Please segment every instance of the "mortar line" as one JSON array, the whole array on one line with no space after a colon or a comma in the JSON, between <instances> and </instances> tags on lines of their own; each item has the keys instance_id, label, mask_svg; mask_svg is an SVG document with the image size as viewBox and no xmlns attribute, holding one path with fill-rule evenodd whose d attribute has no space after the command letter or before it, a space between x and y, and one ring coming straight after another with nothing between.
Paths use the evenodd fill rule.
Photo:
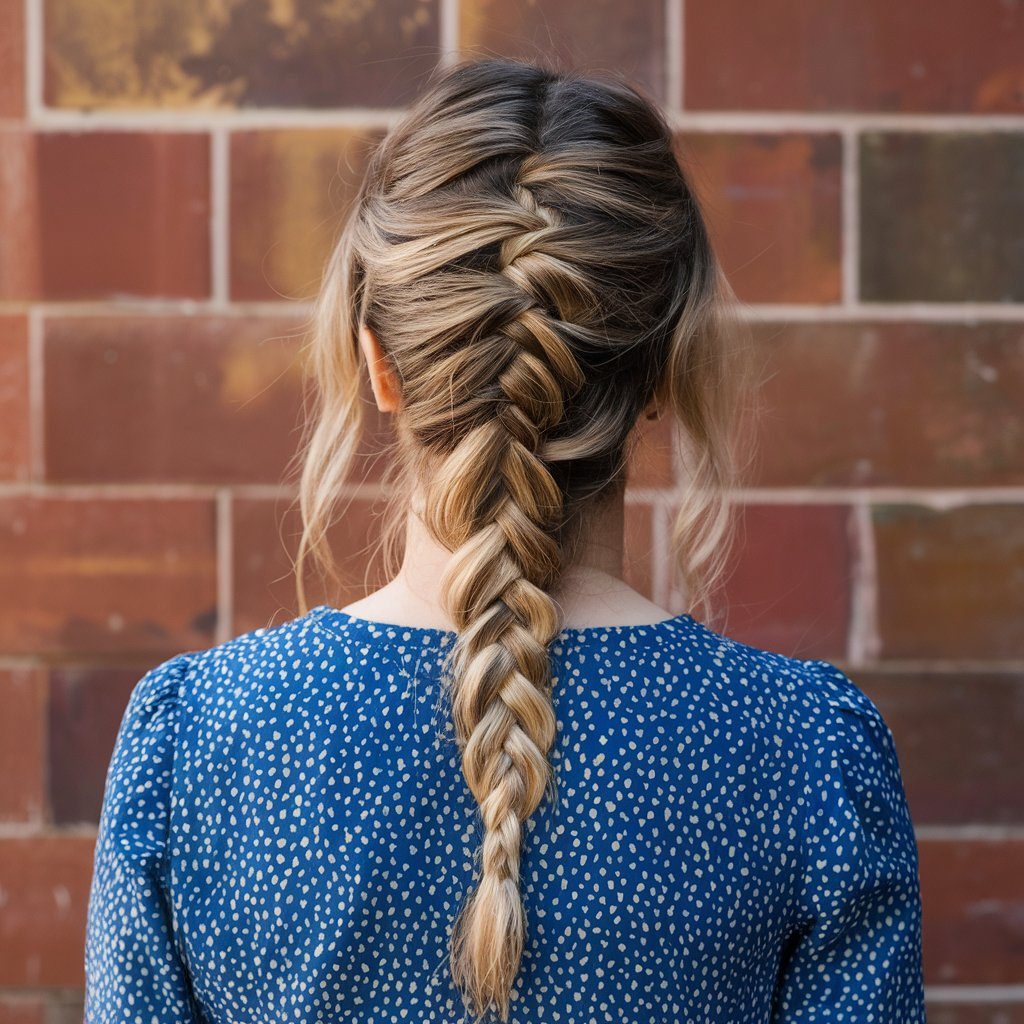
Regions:
<instances>
[{"instance_id":1,"label":"mortar line","mask_svg":"<svg viewBox=\"0 0 1024 1024\"><path fill-rule=\"evenodd\" d=\"M47 108L39 104L35 122L41 130L95 130L200 131L220 127L230 128L319 127L383 128L401 116L402 108L353 107L333 109L303 108L280 108L246 109L219 108L128 110L71 110ZM703 111L681 110L669 111L670 126L679 131L768 134L783 132L840 134L845 131L926 133L963 132L1024 132L1024 115L842 113ZM456 7L454 0L442 0Z\"/></svg>"},{"instance_id":2,"label":"mortar line","mask_svg":"<svg viewBox=\"0 0 1024 1024\"><path fill-rule=\"evenodd\" d=\"M29 308L27 320L28 412L29 416L28 459L29 478L31 483L40 483L45 480L45 386L44 325L43 316L38 308Z\"/></svg>"},{"instance_id":3,"label":"mortar line","mask_svg":"<svg viewBox=\"0 0 1024 1024\"><path fill-rule=\"evenodd\" d=\"M230 164L230 138L227 129L219 128L210 133L210 214L211 308L226 308L230 302L230 188L229 184Z\"/></svg>"},{"instance_id":4,"label":"mortar line","mask_svg":"<svg viewBox=\"0 0 1024 1024\"><path fill-rule=\"evenodd\" d=\"M24 36L25 57L24 80L26 117L29 124L36 125L41 119L44 113L44 23L43 0L24 0L25 31Z\"/></svg>"},{"instance_id":5,"label":"mortar line","mask_svg":"<svg viewBox=\"0 0 1024 1024\"><path fill-rule=\"evenodd\" d=\"M231 639L234 619L233 598L233 507L231 490L227 488L219 488L216 497L216 537L217 599L216 642L221 643Z\"/></svg>"},{"instance_id":6,"label":"mortar line","mask_svg":"<svg viewBox=\"0 0 1024 1024\"><path fill-rule=\"evenodd\" d=\"M859 192L859 159L860 137L855 130L846 128L842 136L842 197L841 201L842 303L846 307L856 306L859 299L860 283L860 215Z\"/></svg>"},{"instance_id":7,"label":"mortar line","mask_svg":"<svg viewBox=\"0 0 1024 1024\"><path fill-rule=\"evenodd\" d=\"M859 667L876 659L881 649L877 601L877 562L870 508L866 502L860 501L853 505L848 523L853 551L853 569L851 583L851 598L848 652L851 666Z\"/></svg>"},{"instance_id":8,"label":"mortar line","mask_svg":"<svg viewBox=\"0 0 1024 1024\"><path fill-rule=\"evenodd\" d=\"M665 0L665 10L666 26L665 36L666 54L666 83L667 109L679 117L685 107L685 13L684 8L685 0Z\"/></svg>"}]
</instances>

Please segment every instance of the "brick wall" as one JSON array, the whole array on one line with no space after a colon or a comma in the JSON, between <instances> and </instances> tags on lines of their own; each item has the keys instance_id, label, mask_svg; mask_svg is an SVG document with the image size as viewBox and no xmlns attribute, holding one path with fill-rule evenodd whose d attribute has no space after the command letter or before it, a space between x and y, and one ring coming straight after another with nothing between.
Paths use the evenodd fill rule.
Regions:
<instances>
[{"instance_id":1,"label":"brick wall","mask_svg":"<svg viewBox=\"0 0 1024 1024\"><path fill-rule=\"evenodd\" d=\"M300 330L324 255L367 150L435 62L463 48L530 56L537 49L632 73L671 109L733 283L748 306L768 374L761 454L742 500L745 544L729 586L729 632L755 644L838 662L878 701L895 731L921 842L930 1015L936 1024L1024 1022L1024 282L1024 7L1011 0L767 0L468 0L228 1L0 0L0 875L0 1024L65 1024L81 1016L81 943L94 832L107 759L129 690L142 671L173 652L202 647L292 612L286 548L296 529L283 473L298 436ZM633 581L678 611L663 549L677 484L670 450L652 434L636 469L628 506ZM351 581L339 602L357 594L380 466L368 457L340 536Z\"/></svg>"}]
</instances>

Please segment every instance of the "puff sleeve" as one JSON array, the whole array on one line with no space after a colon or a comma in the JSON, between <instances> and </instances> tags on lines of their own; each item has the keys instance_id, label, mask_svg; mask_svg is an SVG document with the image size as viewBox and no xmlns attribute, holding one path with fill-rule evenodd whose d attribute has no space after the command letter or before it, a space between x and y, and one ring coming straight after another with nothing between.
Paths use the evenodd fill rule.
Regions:
<instances>
[{"instance_id":1,"label":"puff sleeve","mask_svg":"<svg viewBox=\"0 0 1024 1024\"><path fill-rule=\"evenodd\" d=\"M804 876L798 924L781 967L775 999L774 1024L923 1024L925 1017L921 959L921 911L917 849L892 735L876 706L838 669L826 662L810 662L828 706L809 740L805 797Z\"/></svg>"},{"instance_id":2,"label":"puff sleeve","mask_svg":"<svg viewBox=\"0 0 1024 1024\"><path fill-rule=\"evenodd\" d=\"M202 1019L191 990L186 966L174 934L168 894L166 855L180 686L188 668L188 656L182 654L150 671L135 685L120 725L106 780L88 908L85 956L86 990L85 1024L198 1024Z\"/></svg>"}]
</instances>

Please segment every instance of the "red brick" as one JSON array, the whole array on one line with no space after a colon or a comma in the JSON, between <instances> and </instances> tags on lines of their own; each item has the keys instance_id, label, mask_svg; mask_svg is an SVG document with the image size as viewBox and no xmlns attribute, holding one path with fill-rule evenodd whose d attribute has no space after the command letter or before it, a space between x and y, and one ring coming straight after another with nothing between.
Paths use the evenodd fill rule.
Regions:
<instances>
[{"instance_id":1,"label":"red brick","mask_svg":"<svg viewBox=\"0 0 1024 1024\"><path fill-rule=\"evenodd\" d=\"M989 671L892 671L858 669L853 676L880 708L895 737L911 809L916 824L1017 824L1024 819L1024 748L1019 741L1024 729L1024 673Z\"/></svg>"},{"instance_id":2,"label":"red brick","mask_svg":"<svg viewBox=\"0 0 1024 1024\"><path fill-rule=\"evenodd\" d=\"M849 511L845 506L768 504L740 506L737 511L735 543L723 588L716 601L721 627L732 637L752 645L799 657L835 658L845 656L850 612L851 543L849 533Z\"/></svg>"},{"instance_id":3,"label":"red brick","mask_svg":"<svg viewBox=\"0 0 1024 1024\"><path fill-rule=\"evenodd\" d=\"M923 840L919 843L922 892L924 911L924 955L926 983L934 985L1020 984L1024 978L1024 875L1019 868L1024 858L1024 843L1018 840L992 841Z\"/></svg>"},{"instance_id":4,"label":"red brick","mask_svg":"<svg viewBox=\"0 0 1024 1024\"><path fill-rule=\"evenodd\" d=\"M31 137L17 131L0 134L0 162L16 196L0 208L11 252L0 261L0 298L95 299L125 295L202 298L210 293L208 139L198 134L113 132L44 133Z\"/></svg>"},{"instance_id":5,"label":"red brick","mask_svg":"<svg viewBox=\"0 0 1024 1024\"><path fill-rule=\"evenodd\" d=\"M620 72L649 89L658 99L666 97L665 36L665 4L658 0L635 0L627 5L608 0L463 0L459 7L459 42L465 56L478 58L498 54L509 57L552 63L575 69Z\"/></svg>"},{"instance_id":6,"label":"red brick","mask_svg":"<svg viewBox=\"0 0 1024 1024\"><path fill-rule=\"evenodd\" d=\"M836 302L841 296L841 180L842 146L840 137L832 134L727 134L689 133L679 137L678 148L706 216L721 263L739 298L751 302Z\"/></svg>"},{"instance_id":7,"label":"red brick","mask_svg":"<svg viewBox=\"0 0 1024 1024\"><path fill-rule=\"evenodd\" d=\"M0 479L23 480L29 477L29 399L28 338L27 319L22 316L0 316Z\"/></svg>"},{"instance_id":8,"label":"red brick","mask_svg":"<svg viewBox=\"0 0 1024 1024\"><path fill-rule=\"evenodd\" d=\"M115 651L155 654L205 646L211 641L215 622L215 515L212 501L8 496L0 500L0 649L10 653L110 652Z\"/></svg>"},{"instance_id":9,"label":"red brick","mask_svg":"<svg viewBox=\"0 0 1024 1024\"><path fill-rule=\"evenodd\" d=\"M924 10L916 5L870 0L834 0L826 5L813 0L791 0L784 4L751 4L742 0L685 4L685 101L691 109L810 110L1012 113L1024 110L1024 72L1019 55L1024 49L1024 12L1016 5L993 0L948 3Z\"/></svg>"},{"instance_id":10,"label":"red brick","mask_svg":"<svg viewBox=\"0 0 1024 1024\"><path fill-rule=\"evenodd\" d=\"M288 500L235 499L233 503L234 631L238 632L281 622L298 613L292 560L297 552L301 526L297 511ZM349 604L386 582L380 560L372 556L379 537L380 514L384 507L384 500L352 499L329 534L341 579L336 585L319 579L312 570L306 581L308 604L329 603L339 607Z\"/></svg>"},{"instance_id":11,"label":"red brick","mask_svg":"<svg viewBox=\"0 0 1024 1024\"><path fill-rule=\"evenodd\" d=\"M868 133L861 140L860 181L861 238L860 243L861 297L874 301L1024 301L1024 189L1024 134L1006 132L953 134L918 132L905 134Z\"/></svg>"},{"instance_id":12,"label":"red brick","mask_svg":"<svg viewBox=\"0 0 1024 1024\"><path fill-rule=\"evenodd\" d=\"M298 444L303 381L297 328L293 322L241 317L117 317L47 319L45 338L45 423L47 479L65 481L128 481L279 482Z\"/></svg>"},{"instance_id":13,"label":"red brick","mask_svg":"<svg viewBox=\"0 0 1024 1024\"><path fill-rule=\"evenodd\" d=\"M877 560L879 624L883 656L892 658L967 659L1018 659L1024 656L1024 619L1019 612L1024 606L1024 505L973 505L939 512L916 506L882 506L873 511Z\"/></svg>"},{"instance_id":14,"label":"red brick","mask_svg":"<svg viewBox=\"0 0 1024 1024\"><path fill-rule=\"evenodd\" d=\"M29 668L0 668L0 707L4 708L0 722L0 822L28 822L41 820L44 804L44 776L46 750L45 723L47 691L45 678L40 670Z\"/></svg>"},{"instance_id":15,"label":"red brick","mask_svg":"<svg viewBox=\"0 0 1024 1024\"><path fill-rule=\"evenodd\" d=\"M25 77L24 60L24 0L0 0L0 118L16 118L22 116L24 109L24 81Z\"/></svg>"},{"instance_id":16,"label":"red brick","mask_svg":"<svg viewBox=\"0 0 1024 1024\"><path fill-rule=\"evenodd\" d=\"M1024 424L1019 397L1024 390L1024 331L1018 323L942 324L916 323L765 324L755 331L756 351L764 381L754 482L769 486L840 485L974 486L1018 485L1024 481Z\"/></svg>"},{"instance_id":17,"label":"red brick","mask_svg":"<svg viewBox=\"0 0 1024 1024\"><path fill-rule=\"evenodd\" d=\"M50 1024L47 1014L47 1003L43 998L32 995L15 995L0 995L0 1024Z\"/></svg>"},{"instance_id":18,"label":"red brick","mask_svg":"<svg viewBox=\"0 0 1024 1024\"><path fill-rule=\"evenodd\" d=\"M236 299L308 298L316 292L326 262L345 215L359 187L371 147L379 134L340 130L269 130L233 133L231 140L230 181L231 292Z\"/></svg>"},{"instance_id":19,"label":"red brick","mask_svg":"<svg viewBox=\"0 0 1024 1024\"><path fill-rule=\"evenodd\" d=\"M26 988L59 987L79 988L84 984L83 954L88 896L91 879L94 842L90 837L62 836L26 839L0 838L0 873L5 897L4 912L0 917L0 947L5 953L0 959L0 985Z\"/></svg>"},{"instance_id":20,"label":"red brick","mask_svg":"<svg viewBox=\"0 0 1024 1024\"><path fill-rule=\"evenodd\" d=\"M98 823L107 771L118 729L133 687L148 667L141 665L135 668L62 667L51 672L48 734L50 803L54 822L58 824Z\"/></svg>"},{"instance_id":21,"label":"red brick","mask_svg":"<svg viewBox=\"0 0 1024 1024\"><path fill-rule=\"evenodd\" d=\"M435 64L439 53L438 0L344 0L331 4L310 0L276 6L260 3L200 4L159 4L142 8L101 0L45 0L46 103L60 107L148 107L224 106L291 107L399 106L407 101Z\"/></svg>"},{"instance_id":22,"label":"red brick","mask_svg":"<svg viewBox=\"0 0 1024 1024\"><path fill-rule=\"evenodd\" d=\"M966 1001L957 1003L937 1002L928 1002L927 1011L927 1024L1024 1024L1024 1003L1003 1002L984 998L983 1002L971 1003Z\"/></svg>"}]
</instances>

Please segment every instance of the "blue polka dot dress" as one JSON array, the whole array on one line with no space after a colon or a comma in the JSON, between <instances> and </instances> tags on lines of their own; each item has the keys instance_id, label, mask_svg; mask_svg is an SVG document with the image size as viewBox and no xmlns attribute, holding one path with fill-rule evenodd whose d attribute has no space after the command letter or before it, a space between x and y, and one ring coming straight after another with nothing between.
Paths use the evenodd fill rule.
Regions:
<instances>
[{"instance_id":1,"label":"blue polka dot dress","mask_svg":"<svg viewBox=\"0 0 1024 1024\"><path fill-rule=\"evenodd\" d=\"M792 659L742 645L683 615L653 625L563 629L550 648L559 737L552 755L557 795L528 821L522 862L528 941L509 1019L517 1024L780 1024L914 1024L924 1021L917 854L892 737L872 702L828 662ZM140 679L124 714L107 779L88 915L86 1021L90 1024L449 1024L471 1020L450 980L446 952L451 923L472 885L480 832L476 809L461 773L441 671L454 633L375 623L324 605L286 624L167 661Z\"/></svg>"}]
</instances>

